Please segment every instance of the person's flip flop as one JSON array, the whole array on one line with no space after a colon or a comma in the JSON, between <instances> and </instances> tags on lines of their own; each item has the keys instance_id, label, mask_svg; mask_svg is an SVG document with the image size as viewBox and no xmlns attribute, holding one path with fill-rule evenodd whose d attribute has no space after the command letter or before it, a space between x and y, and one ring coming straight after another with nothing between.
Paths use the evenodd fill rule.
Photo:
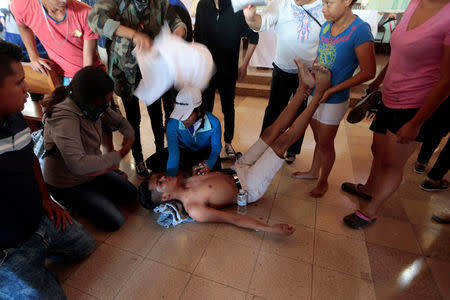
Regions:
<instances>
[{"instance_id":1,"label":"person's flip flop","mask_svg":"<svg viewBox=\"0 0 450 300\"><path fill-rule=\"evenodd\" d=\"M361 99L349 113L347 116L347 121L352 124L358 123L359 122L364 119L368 110L373 107L380 102L382 98L382 94L380 90L376 90L369 93Z\"/></svg>"},{"instance_id":2,"label":"person's flip flop","mask_svg":"<svg viewBox=\"0 0 450 300\"><path fill-rule=\"evenodd\" d=\"M346 225L354 229L358 229L363 228L369 225L374 223L376 220L376 218L370 218L366 216L358 210L355 211L355 212L349 215L345 216L343 220Z\"/></svg>"},{"instance_id":3,"label":"person's flip flop","mask_svg":"<svg viewBox=\"0 0 450 300\"><path fill-rule=\"evenodd\" d=\"M341 189L346 192L350 194L355 195L365 200L371 200L372 198L373 197L361 191L360 188L363 185L361 184L357 184L346 182L345 182L341 185Z\"/></svg>"}]
</instances>

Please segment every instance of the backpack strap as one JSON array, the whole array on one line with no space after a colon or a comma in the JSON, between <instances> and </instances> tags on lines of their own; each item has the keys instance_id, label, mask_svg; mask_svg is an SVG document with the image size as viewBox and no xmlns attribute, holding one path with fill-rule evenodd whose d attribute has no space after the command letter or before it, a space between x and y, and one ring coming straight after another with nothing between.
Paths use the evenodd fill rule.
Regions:
<instances>
[{"instance_id":1,"label":"backpack strap","mask_svg":"<svg viewBox=\"0 0 450 300\"><path fill-rule=\"evenodd\" d=\"M308 15L310 17L320 26L318 27L322 27L322 25L310 12L303 7L303 5L300 5L301 7Z\"/></svg>"}]
</instances>

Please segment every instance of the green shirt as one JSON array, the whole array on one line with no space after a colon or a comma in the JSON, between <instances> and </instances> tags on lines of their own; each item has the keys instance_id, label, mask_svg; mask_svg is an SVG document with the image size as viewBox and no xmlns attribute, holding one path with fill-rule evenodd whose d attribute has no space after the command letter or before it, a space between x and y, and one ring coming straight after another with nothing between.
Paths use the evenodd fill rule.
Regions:
<instances>
[{"instance_id":1,"label":"green shirt","mask_svg":"<svg viewBox=\"0 0 450 300\"><path fill-rule=\"evenodd\" d=\"M115 69L119 69L124 72L126 80L130 87L131 91L134 91L137 71L137 64L136 59L131 53L134 47L132 41L126 38L115 36L114 34L118 27L122 25L147 34L153 39L159 33L164 22L168 23L172 31L181 25L186 31L186 26L178 17L175 11L167 0L149 0L149 4L142 12L138 12L132 0L98 0L93 7L88 16L88 23L93 31L112 40L111 50L109 54L109 70L111 77Z\"/></svg>"}]
</instances>

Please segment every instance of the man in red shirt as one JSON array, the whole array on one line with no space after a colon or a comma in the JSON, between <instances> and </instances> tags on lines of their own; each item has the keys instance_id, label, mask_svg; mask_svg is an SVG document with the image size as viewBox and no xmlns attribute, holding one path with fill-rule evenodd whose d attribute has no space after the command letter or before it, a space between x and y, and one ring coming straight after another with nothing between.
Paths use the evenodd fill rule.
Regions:
<instances>
[{"instance_id":1,"label":"man in red shirt","mask_svg":"<svg viewBox=\"0 0 450 300\"><path fill-rule=\"evenodd\" d=\"M87 22L87 16L91 7L81 2L74 0L43 0L39 1L23 0L12 0L11 5L11 10L15 18L23 41L27 49L33 69L40 72L45 73L46 69L53 69L60 75L64 77L64 83L68 84L75 73L83 67L88 65L103 66L96 51L97 39L100 37L91 30ZM35 34L44 46L52 62L39 57L36 47Z\"/></svg>"}]
</instances>

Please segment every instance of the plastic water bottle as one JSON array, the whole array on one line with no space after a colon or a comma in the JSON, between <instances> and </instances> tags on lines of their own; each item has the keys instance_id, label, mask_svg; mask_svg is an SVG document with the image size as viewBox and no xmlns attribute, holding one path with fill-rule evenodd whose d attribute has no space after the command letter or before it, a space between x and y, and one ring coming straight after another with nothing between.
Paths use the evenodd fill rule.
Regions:
<instances>
[{"instance_id":1,"label":"plastic water bottle","mask_svg":"<svg viewBox=\"0 0 450 300\"><path fill-rule=\"evenodd\" d=\"M246 190L240 189L238 194L237 197L237 205L238 205L237 209L237 213L240 214L244 215L247 214L247 207L248 197L248 193Z\"/></svg>"}]
</instances>

